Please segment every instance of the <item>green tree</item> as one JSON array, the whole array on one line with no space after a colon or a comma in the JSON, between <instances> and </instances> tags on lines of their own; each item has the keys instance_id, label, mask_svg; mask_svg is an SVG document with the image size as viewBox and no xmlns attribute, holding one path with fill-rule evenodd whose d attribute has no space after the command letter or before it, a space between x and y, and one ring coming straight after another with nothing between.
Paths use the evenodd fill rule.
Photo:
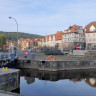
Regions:
<instances>
[{"instance_id":1,"label":"green tree","mask_svg":"<svg viewBox=\"0 0 96 96\"><path fill-rule=\"evenodd\" d=\"M3 51L3 47L6 43L6 36L4 34L0 34L0 47Z\"/></svg>"}]
</instances>

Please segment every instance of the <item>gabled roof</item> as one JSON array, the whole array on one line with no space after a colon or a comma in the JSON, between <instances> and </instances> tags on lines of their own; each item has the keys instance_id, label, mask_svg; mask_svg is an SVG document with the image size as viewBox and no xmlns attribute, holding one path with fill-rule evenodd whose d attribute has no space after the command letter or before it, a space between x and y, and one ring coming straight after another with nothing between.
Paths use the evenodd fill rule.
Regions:
<instances>
[{"instance_id":1,"label":"gabled roof","mask_svg":"<svg viewBox=\"0 0 96 96\"><path fill-rule=\"evenodd\" d=\"M85 26L84 31L85 33L96 32L96 29L94 31L90 31L90 28L92 25L96 28L96 21L95 21L93 22L92 22Z\"/></svg>"}]
</instances>

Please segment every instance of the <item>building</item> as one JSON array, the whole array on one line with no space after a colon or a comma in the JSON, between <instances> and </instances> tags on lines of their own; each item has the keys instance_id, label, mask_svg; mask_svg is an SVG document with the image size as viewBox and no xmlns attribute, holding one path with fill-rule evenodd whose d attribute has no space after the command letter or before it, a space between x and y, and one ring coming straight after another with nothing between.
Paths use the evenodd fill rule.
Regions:
<instances>
[{"instance_id":1,"label":"building","mask_svg":"<svg viewBox=\"0 0 96 96\"><path fill-rule=\"evenodd\" d=\"M42 39L40 38L36 38L35 40L37 47L37 48L41 48Z\"/></svg>"},{"instance_id":2,"label":"building","mask_svg":"<svg viewBox=\"0 0 96 96\"><path fill-rule=\"evenodd\" d=\"M13 41L15 42L9 42L7 41L5 45L3 47L4 50L9 50L10 46L17 46L17 42Z\"/></svg>"},{"instance_id":3,"label":"building","mask_svg":"<svg viewBox=\"0 0 96 96\"><path fill-rule=\"evenodd\" d=\"M34 49L37 48L41 48L42 46L42 38L34 38L36 39L31 39L30 42L30 48Z\"/></svg>"},{"instance_id":4,"label":"building","mask_svg":"<svg viewBox=\"0 0 96 96\"><path fill-rule=\"evenodd\" d=\"M62 45L62 38L63 32L61 31L57 31L57 33L55 34L48 35L44 38L47 38L45 39L46 43L46 47L56 49L60 49L60 48Z\"/></svg>"},{"instance_id":5,"label":"building","mask_svg":"<svg viewBox=\"0 0 96 96\"><path fill-rule=\"evenodd\" d=\"M53 48L55 49L56 45L56 34L53 34L52 37L52 43L51 43Z\"/></svg>"},{"instance_id":6,"label":"building","mask_svg":"<svg viewBox=\"0 0 96 96\"><path fill-rule=\"evenodd\" d=\"M70 50L71 49L76 49L77 44L78 45L82 46L80 47L84 49L85 47L85 36L83 31L83 27L78 25L72 25L74 26L70 26L67 30L64 31L63 36L62 43L63 41L63 47L66 51L66 49Z\"/></svg>"},{"instance_id":7,"label":"building","mask_svg":"<svg viewBox=\"0 0 96 96\"><path fill-rule=\"evenodd\" d=\"M86 41L86 49L92 50L90 49L96 49L96 22L93 22L89 23L89 24L85 26L84 30Z\"/></svg>"},{"instance_id":8,"label":"building","mask_svg":"<svg viewBox=\"0 0 96 96\"><path fill-rule=\"evenodd\" d=\"M41 41L41 47L45 47L46 45L45 38L42 38Z\"/></svg>"},{"instance_id":9,"label":"building","mask_svg":"<svg viewBox=\"0 0 96 96\"><path fill-rule=\"evenodd\" d=\"M53 35L48 35L45 37L46 47L51 48L52 47Z\"/></svg>"},{"instance_id":10,"label":"building","mask_svg":"<svg viewBox=\"0 0 96 96\"><path fill-rule=\"evenodd\" d=\"M21 50L24 50L29 48L30 46L30 39L24 39L22 38L18 40L18 45Z\"/></svg>"},{"instance_id":11,"label":"building","mask_svg":"<svg viewBox=\"0 0 96 96\"><path fill-rule=\"evenodd\" d=\"M56 35L55 33L55 38L56 42L55 47L56 48L60 50L62 49L63 45L62 41L63 37L63 32L61 31L57 31Z\"/></svg>"},{"instance_id":12,"label":"building","mask_svg":"<svg viewBox=\"0 0 96 96\"><path fill-rule=\"evenodd\" d=\"M35 39L31 39L30 41L30 45L31 49L34 49L36 45L36 43Z\"/></svg>"}]
</instances>

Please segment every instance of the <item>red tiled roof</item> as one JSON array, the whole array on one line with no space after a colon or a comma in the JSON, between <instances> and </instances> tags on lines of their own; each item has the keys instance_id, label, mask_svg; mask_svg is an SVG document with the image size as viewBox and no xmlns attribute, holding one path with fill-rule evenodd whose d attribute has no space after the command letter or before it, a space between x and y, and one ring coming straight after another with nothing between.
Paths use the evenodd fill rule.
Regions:
<instances>
[{"instance_id":1,"label":"red tiled roof","mask_svg":"<svg viewBox=\"0 0 96 96\"><path fill-rule=\"evenodd\" d=\"M25 38L26 42L30 42L30 39L26 39Z\"/></svg>"},{"instance_id":2,"label":"red tiled roof","mask_svg":"<svg viewBox=\"0 0 96 96\"><path fill-rule=\"evenodd\" d=\"M74 33L78 32L78 30L77 32L78 28L82 27L78 25L73 24L75 25L71 26L66 30L65 30L64 34L69 33Z\"/></svg>"},{"instance_id":3,"label":"red tiled roof","mask_svg":"<svg viewBox=\"0 0 96 96\"><path fill-rule=\"evenodd\" d=\"M45 36L47 37L47 41L49 41L49 37L51 37L51 42L53 40L53 36L55 35L56 37L56 34L52 34L50 35Z\"/></svg>"},{"instance_id":4,"label":"red tiled roof","mask_svg":"<svg viewBox=\"0 0 96 96\"><path fill-rule=\"evenodd\" d=\"M35 42L35 39L30 40L33 42Z\"/></svg>"},{"instance_id":5,"label":"red tiled roof","mask_svg":"<svg viewBox=\"0 0 96 96\"><path fill-rule=\"evenodd\" d=\"M90 33L90 31L91 33L90 28L92 25L96 28L96 21L94 22L92 22L85 26L84 31L86 33ZM96 32L96 29L93 31L91 32ZM86 32L85 30L86 28Z\"/></svg>"},{"instance_id":6,"label":"red tiled roof","mask_svg":"<svg viewBox=\"0 0 96 96\"><path fill-rule=\"evenodd\" d=\"M18 40L25 42L30 42L30 39L24 39L22 38Z\"/></svg>"},{"instance_id":7,"label":"red tiled roof","mask_svg":"<svg viewBox=\"0 0 96 96\"><path fill-rule=\"evenodd\" d=\"M57 33L55 35L56 39L55 37L55 40L62 40L62 38L63 32L61 31L57 31Z\"/></svg>"},{"instance_id":8,"label":"red tiled roof","mask_svg":"<svg viewBox=\"0 0 96 96\"><path fill-rule=\"evenodd\" d=\"M38 42L42 40L42 38L36 38L36 39L34 40Z\"/></svg>"}]
</instances>

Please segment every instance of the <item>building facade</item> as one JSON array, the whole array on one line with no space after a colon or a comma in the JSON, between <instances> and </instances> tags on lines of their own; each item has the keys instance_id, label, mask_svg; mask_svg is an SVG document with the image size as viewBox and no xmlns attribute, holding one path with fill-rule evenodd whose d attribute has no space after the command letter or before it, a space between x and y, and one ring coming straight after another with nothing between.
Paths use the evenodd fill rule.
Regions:
<instances>
[{"instance_id":1,"label":"building facade","mask_svg":"<svg viewBox=\"0 0 96 96\"><path fill-rule=\"evenodd\" d=\"M66 51L68 48L68 50L72 49L76 49L76 46L79 45L83 48L81 49L85 49L85 36L83 31L83 27L78 25L72 25L74 26L70 26L67 30L64 31L62 42L63 42L63 47Z\"/></svg>"},{"instance_id":2,"label":"building facade","mask_svg":"<svg viewBox=\"0 0 96 96\"><path fill-rule=\"evenodd\" d=\"M61 31L57 31L57 33L56 34L48 35L47 35L45 40L46 42L46 47L56 49L60 49L62 45L62 38L63 32Z\"/></svg>"},{"instance_id":3,"label":"building facade","mask_svg":"<svg viewBox=\"0 0 96 96\"><path fill-rule=\"evenodd\" d=\"M30 46L30 39L24 39L22 38L18 40L18 47L22 50L28 49Z\"/></svg>"},{"instance_id":4,"label":"building facade","mask_svg":"<svg viewBox=\"0 0 96 96\"><path fill-rule=\"evenodd\" d=\"M64 47L62 47L63 45L62 40L63 36L63 32L61 31L57 31L56 35L55 33L55 38L56 42L55 47L60 50Z\"/></svg>"},{"instance_id":5,"label":"building facade","mask_svg":"<svg viewBox=\"0 0 96 96\"><path fill-rule=\"evenodd\" d=\"M96 22L92 22L90 23L87 25L86 25L84 29L86 41L86 49L91 50L92 49L96 49Z\"/></svg>"}]
</instances>

